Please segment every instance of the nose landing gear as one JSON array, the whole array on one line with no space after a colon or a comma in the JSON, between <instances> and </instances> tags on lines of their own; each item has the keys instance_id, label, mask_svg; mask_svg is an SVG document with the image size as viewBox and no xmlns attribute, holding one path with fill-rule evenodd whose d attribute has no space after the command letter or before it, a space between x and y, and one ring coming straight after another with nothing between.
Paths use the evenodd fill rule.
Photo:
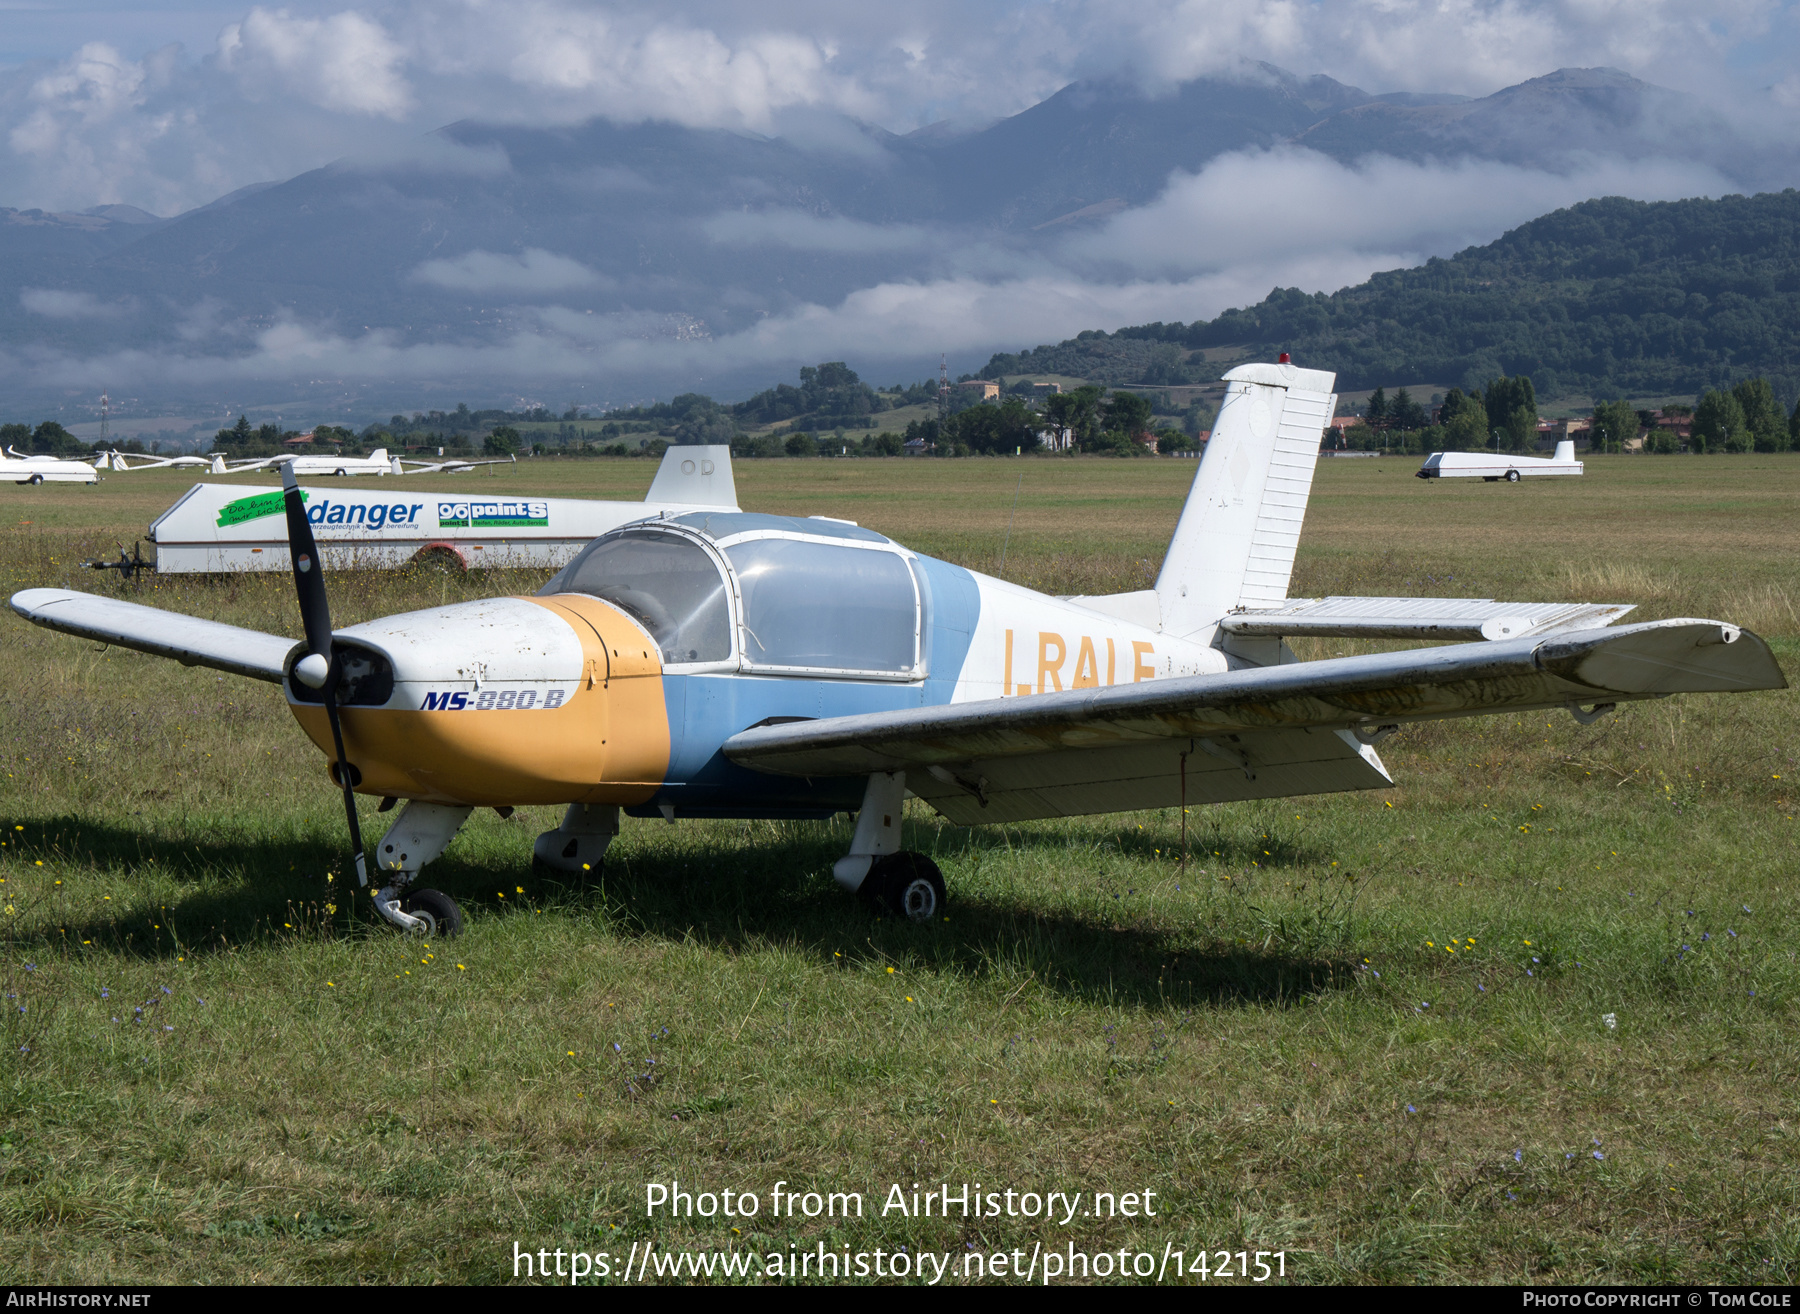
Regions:
<instances>
[{"instance_id":1,"label":"nose landing gear","mask_svg":"<svg viewBox=\"0 0 1800 1314\"><path fill-rule=\"evenodd\" d=\"M448 896L434 889L408 890L424 864L441 856L473 809L467 806L441 805L410 800L377 846L375 867L386 876L386 883L374 893L375 908L386 921L409 933L450 937L461 932L463 919L459 908Z\"/></svg>"}]
</instances>

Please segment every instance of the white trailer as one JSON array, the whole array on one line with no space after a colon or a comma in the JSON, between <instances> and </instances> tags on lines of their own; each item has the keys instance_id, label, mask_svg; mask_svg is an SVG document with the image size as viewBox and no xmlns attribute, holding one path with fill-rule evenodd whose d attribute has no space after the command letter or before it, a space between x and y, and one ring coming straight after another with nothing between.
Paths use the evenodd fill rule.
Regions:
<instances>
[{"instance_id":1,"label":"white trailer","mask_svg":"<svg viewBox=\"0 0 1800 1314\"><path fill-rule=\"evenodd\" d=\"M1415 476L1422 479L1445 478L1480 478L1489 482L1501 481L1516 482L1525 477L1562 476L1580 476L1583 472L1583 463L1575 459L1573 440L1565 440L1558 443L1551 458L1526 457L1484 452L1437 452L1430 455Z\"/></svg>"},{"instance_id":2,"label":"white trailer","mask_svg":"<svg viewBox=\"0 0 1800 1314\"><path fill-rule=\"evenodd\" d=\"M301 489L320 552L328 568L392 568L416 561L435 562L451 568L564 565L594 537L631 521L704 509L737 509L728 445L670 447L643 502L608 501L509 495L486 496L434 490L380 491L338 487ZM148 527L159 573L204 573L290 569L282 490L202 483L196 485Z\"/></svg>"},{"instance_id":3,"label":"white trailer","mask_svg":"<svg viewBox=\"0 0 1800 1314\"><path fill-rule=\"evenodd\" d=\"M99 463L92 464L79 460L62 459L47 455L21 455L9 447L4 457L0 457L0 480L11 480L20 484L38 484L49 482L97 483Z\"/></svg>"}]
</instances>

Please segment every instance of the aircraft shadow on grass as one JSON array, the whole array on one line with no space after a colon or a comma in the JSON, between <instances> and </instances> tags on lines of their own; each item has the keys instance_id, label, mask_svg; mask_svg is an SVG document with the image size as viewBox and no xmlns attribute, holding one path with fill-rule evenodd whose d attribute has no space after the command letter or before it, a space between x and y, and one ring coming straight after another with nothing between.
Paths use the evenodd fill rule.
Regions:
<instances>
[{"instance_id":1,"label":"aircraft shadow on grass","mask_svg":"<svg viewBox=\"0 0 1800 1314\"><path fill-rule=\"evenodd\" d=\"M821 828L795 826L759 842L721 836L719 847L689 846L675 852L619 851L597 880L578 881L532 868L522 846L519 860L500 869L446 853L433 876L471 912L469 936L520 906L515 887L526 887L525 905L577 918L601 916L633 936L692 941L736 953L772 944L801 948L827 962L906 961L913 970L970 978L1021 970L1047 989L1072 998L1153 1007L1281 1004L1351 983L1354 954L1233 941L1203 927L1211 898L1195 863L1191 919L1163 911L1154 925L1137 911L1107 912L1110 890L1097 883L1091 911L1033 905L1029 895L952 900L946 921L920 926L846 902L829 873L842 842ZM249 946L316 932L325 902L338 902L337 933L346 934L343 874L329 885L320 874L320 857L334 851L327 835L257 843L241 837L161 839L120 824L66 815L31 825L17 840L21 856L130 872L157 871L181 889L165 908L121 901L119 914L94 916L93 898L65 885L68 913L34 937L47 950L84 943L155 960ZM934 831L953 875L963 859L1037 848L1052 858L1071 852L1065 836L1026 829L963 831L921 826L911 840L928 853ZM349 935L380 929L371 911L359 905ZM1247 865L1250 846L1238 845L1215 861ZM1118 845L1129 855L1139 842L1135 834ZM1144 856L1160 845L1144 840Z\"/></svg>"}]
</instances>

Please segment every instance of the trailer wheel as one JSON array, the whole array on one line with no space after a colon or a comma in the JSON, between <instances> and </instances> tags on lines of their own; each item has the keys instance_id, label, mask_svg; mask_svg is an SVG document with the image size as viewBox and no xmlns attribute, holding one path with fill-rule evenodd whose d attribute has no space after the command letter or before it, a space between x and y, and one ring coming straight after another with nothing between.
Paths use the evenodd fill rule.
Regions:
<instances>
[{"instance_id":1,"label":"trailer wheel","mask_svg":"<svg viewBox=\"0 0 1800 1314\"><path fill-rule=\"evenodd\" d=\"M43 474L33 474L30 478L28 482L33 485L41 485L44 481Z\"/></svg>"},{"instance_id":2,"label":"trailer wheel","mask_svg":"<svg viewBox=\"0 0 1800 1314\"><path fill-rule=\"evenodd\" d=\"M1505 477L1507 482L1511 483L1515 483L1519 482L1521 477L1519 472L1516 469L1508 471Z\"/></svg>"},{"instance_id":3,"label":"trailer wheel","mask_svg":"<svg viewBox=\"0 0 1800 1314\"><path fill-rule=\"evenodd\" d=\"M461 574L466 572L467 564L459 552L448 544L432 544L425 547L415 554L410 563L417 571L443 574Z\"/></svg>"}]
</instances>

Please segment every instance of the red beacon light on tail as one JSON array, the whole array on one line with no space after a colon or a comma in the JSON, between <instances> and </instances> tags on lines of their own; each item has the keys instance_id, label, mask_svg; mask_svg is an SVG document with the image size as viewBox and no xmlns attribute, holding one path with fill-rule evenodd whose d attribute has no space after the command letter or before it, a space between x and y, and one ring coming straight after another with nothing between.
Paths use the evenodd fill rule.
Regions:
<instances>
[{"instance_id":1,"label":"red beacon light on tail","mask_svg":"<svg viewBox=\"0 0 1800 1314\"><path fill-rule=\"evenodd\" d=\"M1283 364L1291 364L1291 358L1290 353L1284 351L1279 354L1278 363Z\"/></svg>"}]
</instances>

